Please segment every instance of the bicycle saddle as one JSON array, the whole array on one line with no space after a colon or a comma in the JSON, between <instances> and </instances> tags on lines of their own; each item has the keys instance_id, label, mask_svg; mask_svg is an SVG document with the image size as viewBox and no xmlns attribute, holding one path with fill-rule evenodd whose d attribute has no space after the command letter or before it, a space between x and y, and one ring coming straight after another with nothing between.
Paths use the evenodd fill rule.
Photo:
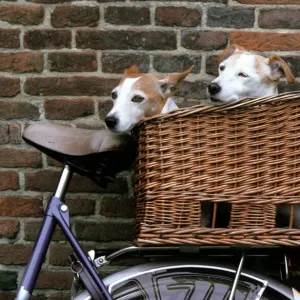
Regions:
<instances>
[{"instance_id":1,"label":"bicycle saddle","mask_svg":"<svg viewBox=\"0 0 300 300\"><path fill-rule=\"evenodd\" d=\"M64 164L68 164L73 167L74 171L82 175L88 176L99 184L99 180L96 180L96 177L114 177L115 174L129 167L134 161L136 153L136 145L132 137L126 134L117 134L107 130L97 130L76 128L47 122L39 122L26 127L22 136L24 141L38 149L42 152Z\"/></svg>"}]
</instances>

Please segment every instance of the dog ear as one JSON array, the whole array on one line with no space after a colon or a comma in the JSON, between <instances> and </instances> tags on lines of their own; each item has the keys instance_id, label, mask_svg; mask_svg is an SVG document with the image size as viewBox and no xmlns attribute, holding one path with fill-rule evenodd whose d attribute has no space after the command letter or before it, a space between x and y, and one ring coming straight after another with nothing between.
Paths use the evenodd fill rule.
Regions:
<instances>
[{"instance_id":1,"label":"dog ear","mask_svg":"<svg viewBox=\"0 0 300 300\"><path fill-rule=\"evenodd\" d=\"M293 75L289 66L288 65L281 57L277 56L270 56L267 60L268 65L270 66L271 72L271 78L276 81L278 81L280 77L286 76L288 84L293 84L295 81L295 79Z\"/></svg>"},{"instance_id":2,"label":"dog ear","mask_svg":"<svg viewBox=\"0 0 300 300\"><path fill-rule=\"evenodd\" d=\"M224 50L217 58L217 63L218 65L232 55L237 52L243 52L247 51L246 49L238 45L234 44L232 44L232 45Z\"/></svg>"},{"instance_id":3,"label":"dog ear","mask_svg":"<svg viewBox=\"0 0 300 300\"><path fill-rule=\"evenodd\" d=\"M124 75L128 76L139 75L141 74L137 66L135 65L133 65L127 69L125 69L124 74Z\"/></svg>"},{"instance_id":4,"label":"dog ear","mask_svg":"<svg viewBox=\"0 0 300 300\"><path fill-rule=\"evenodd\" d=\"M187 75L191 72L194 67L194 65L193 65L190 67L185 71L184 72L168 76L162 79L158 80L159 85L162 92L166 97L168 97L175 94L176 90Z\"/></svg>"}]
</instances>

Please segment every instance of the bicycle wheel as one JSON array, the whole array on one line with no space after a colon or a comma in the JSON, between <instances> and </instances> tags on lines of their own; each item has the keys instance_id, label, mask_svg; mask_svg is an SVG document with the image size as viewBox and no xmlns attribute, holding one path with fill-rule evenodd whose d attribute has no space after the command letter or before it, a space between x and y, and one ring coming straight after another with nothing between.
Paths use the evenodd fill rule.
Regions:
<instances>
[{"instance_id":1,"label":"bicycle wheel","mask_svg":"<svg viewBox=\"0 0 300 300\"><path fill-rule=\"evenodd\" d=\"M228 300L236 271L234 267L223 266L206 263L202 264L197 263L175 262L156 262L133 267L111 275L103 280L106 285L113 298L117 300ZM248 271L242 271L235 295L235 300L280 300L295 299L293 289L263 275ZM85 291L73 299L77 300L89 300L88 294Z\"/></svg>"}]
</instances>

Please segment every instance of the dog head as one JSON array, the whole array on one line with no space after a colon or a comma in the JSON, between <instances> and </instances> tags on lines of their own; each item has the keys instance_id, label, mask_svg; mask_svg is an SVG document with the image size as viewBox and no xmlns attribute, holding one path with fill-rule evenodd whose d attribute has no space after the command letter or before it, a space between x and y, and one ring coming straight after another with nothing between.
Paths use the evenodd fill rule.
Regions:
<instances>
[{"instance_id":1,"label":"dog head","mask_svg":"<svg viewBox=\"0 0 300 300\"><path fill-rule=\"evenodd\" d=\"M294 83L295 79L288 65L283 59L278 56L271 56L267 58L262 56L251 53L237 45L232 45L221 53L217 59L217 63L219 67L219 76L209 84L208 88L209 96L212 101L217 101L226 102L240 99L244 97L260 97L276 95L278 94L277 86L281 77L286 77L288 83L290 84Z\"/></svg>"},{"instance_id":2,"label":"dog head","mask_svg":"<svg viewBox=\"0 0 300 300\"><path fill-rule=\"evenodd\" d=\"M142 118L151 116L177 108L175 104L170 97L175 94L176 89L183 80L190 72L192 70L193 66L181 73L168 76L161 79L153 75L147 74L141 74L138 68L134 65L124 71L124 74L118 86L112 90L113 107L106 117L105 122L109 129L115 132L129 132ZM167 101L172 101L174 104L167 109L166 110Z\"/></svg>"}]
</instances>

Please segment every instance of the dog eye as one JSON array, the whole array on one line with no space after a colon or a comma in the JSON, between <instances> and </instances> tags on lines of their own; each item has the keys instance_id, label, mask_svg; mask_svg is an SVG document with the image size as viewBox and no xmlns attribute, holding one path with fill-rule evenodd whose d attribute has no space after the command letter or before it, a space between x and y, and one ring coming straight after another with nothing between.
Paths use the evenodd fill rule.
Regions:
<instances>
[{"instance_id":1,"label":"dog eye","mask_svg":"<svg viewBox=\"0 0 300 300\"><path fill-rule=\"evenodd\" d=\"M111 95L113 100L115 100L117 98L117 94L114 90Z\"/></svg>"},{"instance_id":2,"label":"dog eye","mask_svg":"<svg viewBox=\"0 0 300 300\"><path fill-rule=\"evenodd\" d=\"M250 77L246 74L241 72L241 73L238 74L239 77L245 77L243 78Z\"/></svg>"},{"instance_id":3,"label":"dog eye","mask_svg":"<svg viewBox=\"0 0 300 300\"><path fill-rule=\"evenodd\" d=\"M220 66L220 71L223 71L225 68L225 66Z\"/></svg>"},{"instance_id":4,"label":"dog eye","mask_svg":"<svg viewBox=\"0 0 300 300\"><path fill-rule=\"evenodd\" d=\"M130 100L133 102L137 103L141 103L144 99L144 97L140 96L135 96Z\"/></svg>"}]
</instances>

